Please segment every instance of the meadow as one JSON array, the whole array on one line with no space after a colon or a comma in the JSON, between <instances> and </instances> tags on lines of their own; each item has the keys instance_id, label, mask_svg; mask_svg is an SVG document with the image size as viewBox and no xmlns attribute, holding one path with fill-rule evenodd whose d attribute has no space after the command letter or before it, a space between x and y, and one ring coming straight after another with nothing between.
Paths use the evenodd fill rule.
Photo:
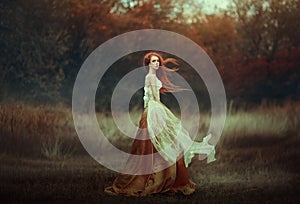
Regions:
<instances>
[{"instance_id":1,"label":"meadow","mask_svg":"<svg viewBox=\"0 0 300 204\"><path fill-rule=\"evenodd\" d=\"M104 194L103 188L111 184L117 173L104 167L91 158L82 146L75 131L72 116L71 108L61 105L52 106L48 105L33 106L22 103L6 103L0 104L0 194L2 203L78 203L114 203L118 202L127 203L299 203L300 165L300 124L300 102L289 102L279 104L266 103L256 107L235 109L229 106L228 113L223 133L216 147L216 161L207 165L205 161L194 159L188 170L191 178L197 185L196 192L190 196L161 194L138 198L118 196L111 196ZM132 140L123 135L115 125L110 113L97 113L99 124L108 139L116 146L125 151L129 151ZM206 133L210 119L209 113L202 113L201 118L198 139ZM141 110L134 109L130 115L136 124L140 117Z\"/></svg>"}]
</instances>

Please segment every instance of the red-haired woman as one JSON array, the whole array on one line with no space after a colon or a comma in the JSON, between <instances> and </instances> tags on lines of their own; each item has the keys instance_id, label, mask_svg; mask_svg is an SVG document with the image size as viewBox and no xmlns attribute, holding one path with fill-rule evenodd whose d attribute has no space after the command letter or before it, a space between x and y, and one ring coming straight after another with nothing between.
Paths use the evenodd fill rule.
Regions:
<instances>
[{"instance_id":1,"label":"red-haired woman","mask_svg":"<svg viewBox=\"0 0 300 204\"><path fill-rule=\"evenodd\" d=\"M207 163L211 162L215 160L215 147L207 142L212 135L205 136L202 142L195 142L191 140L186 130L181 126L181 122L160 100L160 92L172 92L181 90L168 79L167 72L173 72L177 69L170 69L166 67L167 63L177 64L175 59L169 58L164 60L161 55L155 52L150 52L144 56L144 64L147 68L147 74L145 78L144 95L144 111L139 124L139 128L132 146L131 155L154 155L149 159L140 159L139 161L129 158L126 164L126 168L134 169L139 173L135 175L121 174L115 179L112 186L106 188L105 192L111 194L118 194L130 196L143 196L155 193L173 193L180 192L186 195L192 194L195 190L195 183L190 180L188 174L187 167L191 160L195 154L203 154L207 156ZM141 174L145 169L152 173ZM188 151L183 149L188 146Z\"/></svg>"}]
</instances>

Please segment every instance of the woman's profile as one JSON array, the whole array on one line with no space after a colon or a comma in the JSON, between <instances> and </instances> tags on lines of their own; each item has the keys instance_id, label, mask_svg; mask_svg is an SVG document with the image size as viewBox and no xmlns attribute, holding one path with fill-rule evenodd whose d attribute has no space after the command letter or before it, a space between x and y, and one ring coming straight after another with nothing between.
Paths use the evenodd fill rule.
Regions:
<instances>
[{"instance_id":1,"label":"woman's profile","mask_svg":"<svg viewBox=\"0 0 300 204\"><path fill-rule=\"evenodd\" d=\"M131 148L131 154L138 155L152 155L159 153L159 157L153 157L151 162L139 161L141 162L133 162L129 159L125 166L130 168L133 167L138 169L147 168L153 169L153 173L142 175L119 174L110 187L105 188L105 192L109 194L113 194L131 196L143 196L158 193L182 193L186 195L192 194L195 190L196 184L190 180L187 169L188 166L195 154L207 155L207 163L215 161L215 150L214 146L208 143L211 135L205 136L202 142L195 142L191 140L187 131L181 126L181 122L160 100L160 93L165 92L172 92L181 90L171 82L168 77L168 72L173 72L177 69L171 69L166 66L167 63L177 64L175 59L171 58L164 59L159 53L153 52L149 52L144 57L144 65L147 69L147 73L145 78L144 95L144 110L139 123L139 129ZM183 151L186 141L193 142L188 151ZM158 165L171 164L162 170L155 171Z\"/></svg>"}]
</instances>

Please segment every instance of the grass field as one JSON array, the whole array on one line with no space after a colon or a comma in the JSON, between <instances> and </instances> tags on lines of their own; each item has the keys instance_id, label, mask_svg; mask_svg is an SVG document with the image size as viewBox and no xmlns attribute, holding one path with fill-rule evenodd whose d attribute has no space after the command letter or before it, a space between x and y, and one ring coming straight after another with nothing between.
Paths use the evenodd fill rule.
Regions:
<instances>
[{"instance_id":1,"label":"grass field","mask_svg":"<svg viewBox=\"0 0 300 204\"><path fill-rule=\"evenodd\" d=\"M1 203L300 203L300 197L300 134L299 130L300 116L300 103L289 102L281 105L262 105L254 109L247 110L231 110L227 117L223 134L216 148L217 161L207 164L203 161L194 160L189 168L190 177L197 185L196 191L192 196L158 194L145 197L137 198L118 196L110 196L103 193L103 188L110 185L117 174L99 164L89 156L81 145L73 126L71 109L61 106L40 106L34 107L23 104L0 104L0 189ZM126 139L115 126L109 114L105 113L98 113L99 124L111 142L120 148L129 151L132 140ZM198 137L204 134L209 124L209 114L202 114L201 125ZM136 109L132 114L132 118L137 122L141 113Z\"/></svg>"}]
</instances>

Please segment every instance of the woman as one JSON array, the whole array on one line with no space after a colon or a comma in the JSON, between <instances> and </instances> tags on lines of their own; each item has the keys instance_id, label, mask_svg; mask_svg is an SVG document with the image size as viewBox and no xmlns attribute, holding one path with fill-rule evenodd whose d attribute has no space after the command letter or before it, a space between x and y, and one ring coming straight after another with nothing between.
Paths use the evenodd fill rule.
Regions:
<instances>
[{"instance_id":1,"label":"woman","mask_svg":"<svg viewBox=\"0 0 300 204\"><path fill-rule=\"evenodd\" d=\"M139 129L132 145L131 154L138 155L155 155L150 162L143 160L135 162L129 158L125 168L136 168L140 170L144 168L153 169L153 173L142 175L136 175L120 174L114 181L112 186L106 188L105 192L111 194L118 194L130 196L143 196L155 193L173 193L180 192L186 195L192 194L195 190L195 183L190 180L188 174L187 167L192 158L195 154L206 154L208 163L215 160L215 150L213 145L208 144L211 135L206 136L201 143L192 141L189 136L187 131L181 127L181 121L164 105L160 102L160 92L172 92L181 90L173 84L167 77L167 73L176 71L176 69L170 69L166 67L167 63L177 64L175 60L171 58L164 60L161 55L155 52L150 52L144 56L144 64L147 68L147 74L145 78L144 95L144 110L139 125ZM188 151L183 150L188 146ZM159 169L159 171L154 170Z\"/></svg>"}]
</instances>

